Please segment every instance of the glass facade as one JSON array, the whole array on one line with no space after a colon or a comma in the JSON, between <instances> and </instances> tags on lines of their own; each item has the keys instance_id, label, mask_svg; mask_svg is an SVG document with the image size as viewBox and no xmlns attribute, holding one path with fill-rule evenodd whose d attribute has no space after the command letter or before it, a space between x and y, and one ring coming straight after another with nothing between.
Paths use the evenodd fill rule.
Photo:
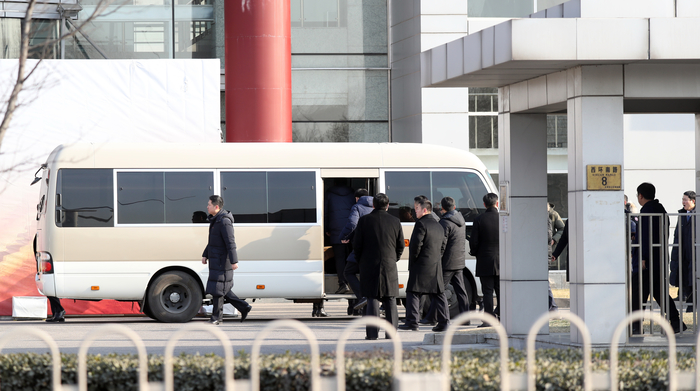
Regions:
<instances>
[{"instance_id":1,"label":"glass facade","mask_svg":"<svg viewBox=\"0 0 700 391\"><path fill-rule=\"evenodd\" d=\"M387 0L291 0L292 52L292 94L293 140L299 142L389 142L389 78Z\"/></svg>"},{"instance_id":2,"label":"glass facade","mask_svg":"<svg viewBox=\"0 0 700 391\"><path fill-rule=\"evenodd\" d=\"M65 59L90 59L94 58L123 59L203 58L216 58L213 0L197 0L193 1L177 0L117 0L107 7L102 7L99 0L88 0L80 2L83 8L77 21L67 21L65 27L69 31L75 31L77 26L84 26L65 43ZM101 11L100 16L83 25L84 21L97 11Z\"/></svg>"}]
</instances>

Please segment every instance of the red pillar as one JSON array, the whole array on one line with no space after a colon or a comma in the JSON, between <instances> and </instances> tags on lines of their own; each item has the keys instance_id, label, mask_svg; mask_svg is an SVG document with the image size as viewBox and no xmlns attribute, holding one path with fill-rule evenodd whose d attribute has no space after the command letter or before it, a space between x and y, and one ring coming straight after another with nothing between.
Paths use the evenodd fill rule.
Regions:
<instances>
[{"instance_id":1,"label":"red pillar","mask_svg":"<svg viewBox=\"0 0 700 391\"><path fill-rule=\"evenodd\" d=\"M226 142L292 142L291 75L291 45L290 0L225 0L225 62Z\"/></svg>"}]
</instances>

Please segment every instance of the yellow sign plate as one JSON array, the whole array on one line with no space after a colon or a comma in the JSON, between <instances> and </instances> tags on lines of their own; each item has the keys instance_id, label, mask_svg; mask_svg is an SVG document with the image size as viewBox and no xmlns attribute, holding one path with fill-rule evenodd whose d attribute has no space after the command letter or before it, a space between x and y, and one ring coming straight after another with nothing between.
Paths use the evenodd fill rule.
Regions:
<instances>
[{"instance_id":1,"label":"yellow sign plate","mask_svg":"<svg viewBox=\"0 0 700 391\"><path fill-rule=\"evenodd\" d=\"M621 165L587 165L587 190L621 190Z\"/></svg>"}]
</instances>

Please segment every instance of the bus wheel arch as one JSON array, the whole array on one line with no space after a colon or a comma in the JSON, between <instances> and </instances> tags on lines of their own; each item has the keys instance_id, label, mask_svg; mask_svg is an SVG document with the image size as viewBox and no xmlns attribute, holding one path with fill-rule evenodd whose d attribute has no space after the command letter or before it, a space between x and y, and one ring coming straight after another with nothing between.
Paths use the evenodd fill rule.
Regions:
<instances>
[{"instance_id":1,"label":"bus wheel arch","mask_svg":"<svg viewBox=\"0 0 700 391\"><path fill-rule=\"evenodd\" d=\"M477 285L475 277L469 269L465 267L463 270L463 277L469 300L470 301L469 306L470 310L476 310L477 306L481 307L481 299L477 291Z\"/></svg>"},{"instance_id":2,"label":"bus wheel arch","mask_svg":"<svg viewBox=\"0 0 700 391\"><path fill-rule=\"evenodd\" d=\"M189 321L196 316L202 305L204 291L201 281L194 272L180 268L170 268L162 270L155 274L149 283L144 300L145 304L144 313L159 321L169 323L181 323Z\"/></svg>"}]
</instances>

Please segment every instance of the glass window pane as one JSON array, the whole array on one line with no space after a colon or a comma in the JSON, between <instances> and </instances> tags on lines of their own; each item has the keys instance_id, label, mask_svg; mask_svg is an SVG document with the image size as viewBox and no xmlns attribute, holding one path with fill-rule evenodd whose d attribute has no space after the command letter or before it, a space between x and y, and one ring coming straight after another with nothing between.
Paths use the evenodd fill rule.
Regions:
<instances>
[{"instance_id":1,"label":"glass window pane","mask_svg":"<svg viewBox=\"0 0 700 391\"><path fill-rule=\"evenodd\" d=\"M213 194L213 174L210 172L165 172L165 223L201 223L201 212L206 213L207 198Z\"/></svg>"},{"instance_id":2,"label":"glass window pane","mask_svg":"<svg viewBox=\"0 0 700 391\"><path fill-rule=\"evenodd\" d=\"M176 28L175 33L175 58L216 58L215 37L216 30L212 21L190 20L186 21L179 21L175 23Z\"/></svg>"},{"instance_id":3,"label":"glass window pane","mask_svg":"<svg viewBox=\"0 0 700 391\"><path fill-rule=\"evenodd\" d=\"M477 116L476 119L477 144L477 148L494 148L492 141L493 127L493 116Z\"/></svg>"},{"instance_id":4,"label":"glass window pane","mask_svg":"<svg viewBox=\"0 0 700 391\"><path fill-rule=\"evenodd\" d=\"M292 113L294 121L314 121L318 122L337 121L388 120L388 71L340 71L316 70L312 71L292 71Z\"/></svg>"},{"instance_id":5,"label":"glass window pane","mask_svg":"<svg viewBox=\"0 0 700 391\"><path fill-rule=\"evenodd\" d=\"M122 172L117 174L118 220L120 224L159 223L165 223L164 180L164 172Z\"/></svg>"},{"instance_id":6,"label":"glass window pane","mask_svg":"<svg viewBox=\"0 0 700 391\"><path fill-rule=\"evenodd\" d=\"M369 122L365 123L359 122L347 123L349 122L335 122L331 123L323 122L295 122L292 124L293 138L293 142L389 142L388 121L386 122Z\"/></svg>"},{"instance_id":7,"label":"glass window pane","mask_svg":"<svg viewBox=\"0 0 700 391\"><path fill-rule=\"evenodd\" d=\"M316 205L315 172L268 172L267 176L268 192L268 222L273 223L293 223L316 222Z\"/></svg>"},{"instance_id":8,"label":"glass window pane","mask_svg":"<svg viewBox=\"0 0 700 391\"><path fill-rule=\"evenodd\" d=\"M292 53L387 53L388 44L387 35L387 7L386 0L293 0L290 4L291 8L292 36Z\"/></svg>"},{"instance_id":9,"label":"glass window pane","mask_svg":"<svg viewBox=\"0 0 700 391\"><path fill-rule=\"evenodd\" d=\"M70 227L110 227L114 225L113 177L112 170L106 169L62 169L58 171L57 182L60 197L57 197L57 226Z\"/></svg>"},{"instance_id":10,"label":"glass window pane","mask_svg":"<svg viewBox=\"0 0 700 391\"><path fill-rule=\"evenodd\" d=\"M267 205L266 172L226 172L221 174L222 196L225 202L225 208L233 214L235 223L267 223Z\"/></svg>"},{"instance_id":11,"label":"glass window pane","mask_svg":"<svg viewBox=\"0 0 700 391\"><path fill-rule=\"evenodd\" d=\"M476 131L476 125L477 117L475 116L470 116L469 119L469 148L472 149L477 148Z\"/></svg>"},{"instance_id":12,"label":"glass window pane","mask_svg":"<svg viewBox=\"0 0 700 391\"><path fill-rule=\"evenodd\" d=\"M457 209L462 213L467 222L473 222L474 218L485 210L483 206L483 196L487 193L487 189L482 179L478 174L471 172L432 172L432 200L436 210L440 210L440 202L443 197L452 197L455 201Z\"/></svg>"},{"instance_id":13,"label":"glass window pane","mask_svg":"<svg viewBox=\"0 0 700 391\"><path fill-rule=\"evenodd\" d=\"M387 171L385 175L386 185L386 193L390 200L389 213L397 217L403 222L408 222L415 221L414 200L416 196L423 195L430 197L430 172L395 172Z\"/></svg>"},{"instance_id":14,"label":"glass window pane","mask_svg":"<svg viewBox=\"0 0 700 391\"><path fill-rule=\"evenodd\" d=\"M567 119L568 121L567 115L556 115L557 141L557 148L567 148L568 144L567 142L568 138L567 133L567 125L568 127Z\"/></svg>"}]
</instances>

